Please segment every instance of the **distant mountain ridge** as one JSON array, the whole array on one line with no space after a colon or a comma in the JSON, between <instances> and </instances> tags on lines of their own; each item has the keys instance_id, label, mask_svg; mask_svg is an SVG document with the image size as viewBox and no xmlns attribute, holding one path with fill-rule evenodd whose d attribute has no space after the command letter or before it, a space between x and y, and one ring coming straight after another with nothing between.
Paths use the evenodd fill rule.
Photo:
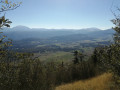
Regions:
<instances>
[{"instance_id":1,"label":"distant mountain ridge","mask_svg":"<svg viewBox=\"0 0 120 90\"><path fill-rule=\"evenodd\" d=\"M84 38L83 37L87 39L88 38L108 38L113 37L111 36L115 33L114 30L110 29L106 30L101 30L97 28L93 28L79 29L49 29L39 28L41 29L37 28L29 28L25 26L15 26L17 27L9 28L3 28L5 29L3 31L5 35L7 35L7 37L12 39L15 40L19 40L32 38L41 39L58 38L62 38L60 39L67 38L65 39L70 38L72 39L73 36L75 38L73 39L78 38L82 38L80 37Z\"/></svg>"},{"instance_id":2,"label":"distant mountain ridge","mask_svg":"<svg viewBox=\"0 0 120 90\"><path fill-rule=\"evenodd\" d=\"M57 31L55 30L60 31L58 30L62 31L61 30L63 31L67 30L65 31L71 30L69 31L74 30L80 31L78 30L89 31L87 30L92 31L98 31L102 30L94 27L93 28L89 28L77 29L53 29L39 28L30 28L26 26L18 25L20 26L16 26L11 28L2 28L6 30L11 30L11 29L16 31L17 30L34 30L38 31L36 30L47 31L53 31L53 30Z\"/></svg>"}]
</instances>

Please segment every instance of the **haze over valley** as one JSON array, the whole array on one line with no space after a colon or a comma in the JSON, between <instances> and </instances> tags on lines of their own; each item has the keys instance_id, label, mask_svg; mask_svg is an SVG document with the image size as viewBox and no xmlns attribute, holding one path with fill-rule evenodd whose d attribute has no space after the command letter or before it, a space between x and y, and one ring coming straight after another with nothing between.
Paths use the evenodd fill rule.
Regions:
<instances>
[{"instance_id":1,"label":"haze over valley","mask_svg":"<svg viewBox=\"0 0 120 90\"><path fill-rule=\"evenodd\" d=\"M79 49L81 49L87 47L94 47L94 48L101 45L108 45L113 42L112 39L114 32L115 34L114 30L110 29L105 30L101 30L97 28L78 29L50 29L38 28L34 28L32 29L25 26L15 26L17 27L9 28L5 28L4 33L7 37L13 40L13 47L9 47L12 49L20 51L35 52L45 52L47 46L48 50L47 51L66 51L73 51Z\"/></svg>"}]
</instances>

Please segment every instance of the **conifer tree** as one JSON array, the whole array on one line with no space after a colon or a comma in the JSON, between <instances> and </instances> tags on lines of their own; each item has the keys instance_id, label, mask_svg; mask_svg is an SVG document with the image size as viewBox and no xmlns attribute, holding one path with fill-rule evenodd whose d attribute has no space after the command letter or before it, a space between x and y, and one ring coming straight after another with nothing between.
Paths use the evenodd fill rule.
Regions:
<instances>
[{"instance_id":1,"label":"conifer tree","mask_svg":"<svg viewBox=\"0 0 120 90\"><path fill-rule=\"evenodd\" d=\"M78 51L74 51L73 54L74 52L74 61L73 59L74 64L75 64L79 63L78 56Z\"/></svg>"}]
</instances>

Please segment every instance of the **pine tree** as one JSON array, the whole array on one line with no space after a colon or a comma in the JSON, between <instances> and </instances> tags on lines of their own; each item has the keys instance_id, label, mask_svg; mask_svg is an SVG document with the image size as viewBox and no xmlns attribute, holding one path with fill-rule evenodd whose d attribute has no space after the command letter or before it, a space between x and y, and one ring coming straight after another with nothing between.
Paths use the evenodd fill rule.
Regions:
<instances>
[{"instance_id":1,"label":"pine tree","mask_svg":"<svg viewBox=\"0 0 120 90\"><path fill-rule=\"evenodd\" d=\"M75 64L79 63L78 56L78 51L74 51L73 54L74 52L74 61L73 59L74 64Z\"/></svg>"}]
</instances>

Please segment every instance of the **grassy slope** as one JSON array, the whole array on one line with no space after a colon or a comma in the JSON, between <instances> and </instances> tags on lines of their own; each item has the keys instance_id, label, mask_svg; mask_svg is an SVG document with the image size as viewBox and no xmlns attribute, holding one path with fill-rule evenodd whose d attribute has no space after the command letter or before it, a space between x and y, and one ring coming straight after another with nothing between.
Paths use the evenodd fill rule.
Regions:
<instances>
[{"instance_id":1,"label":"grassy slope","mask_svg":"<svg viewBox=\"0 0 120 90\"><path fill-rule=\"evenodd\" d=\"M63 85L56 87L56 90L111 90L110 87L112 80L112 74L108 73L105 73L105 74L98 76L88 80L84 80L82 81L83 80L69 84Z\"/></svg>"}]
</instances>

